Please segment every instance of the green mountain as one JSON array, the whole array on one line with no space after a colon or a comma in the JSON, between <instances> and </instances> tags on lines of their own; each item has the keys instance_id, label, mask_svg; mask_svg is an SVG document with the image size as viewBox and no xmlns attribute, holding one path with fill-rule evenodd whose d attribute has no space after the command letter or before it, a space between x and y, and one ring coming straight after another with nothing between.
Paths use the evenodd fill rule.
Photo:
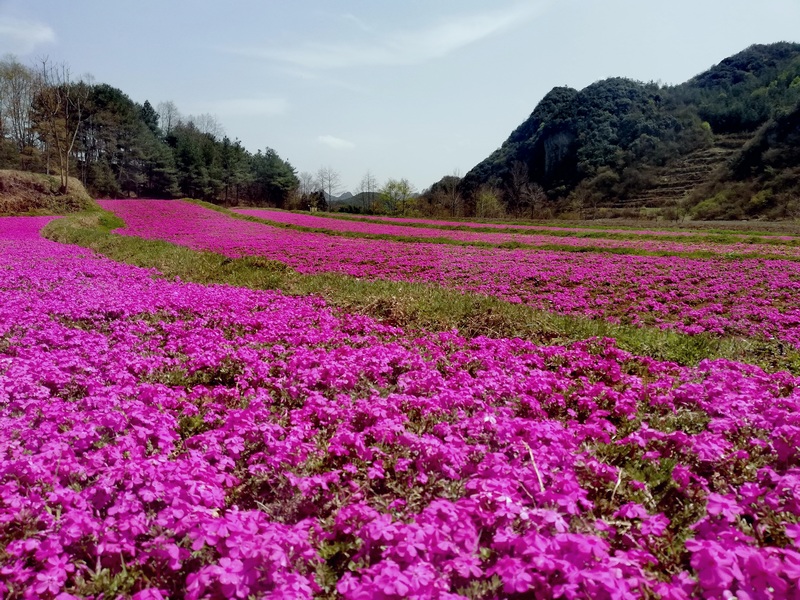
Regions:
<instances>
[{"instance_id":1,"label":"green mountain","mask_svg":"<svg viewBox=\"0 0 800 600\"><path fill-rule=\"evenodd\" d=\"M565 86L552 89L528 117L494 153L470 170L458 184L458 191L467 201L466 212L487 187L496 191L509 212L524 213L538 209L608 214L638 214L645 208L671 215L682 213L704 218L741 218L764 215L775 217L793 216L793 197L797 197L800 160L797 149L797 124L800 107L800 44L782 42L769 45L754 45L680 85L664 86L617 77L599 81L579 91ZM542 203L533 202L537 195L546 200Z\"/></svg>"}]
</instances>

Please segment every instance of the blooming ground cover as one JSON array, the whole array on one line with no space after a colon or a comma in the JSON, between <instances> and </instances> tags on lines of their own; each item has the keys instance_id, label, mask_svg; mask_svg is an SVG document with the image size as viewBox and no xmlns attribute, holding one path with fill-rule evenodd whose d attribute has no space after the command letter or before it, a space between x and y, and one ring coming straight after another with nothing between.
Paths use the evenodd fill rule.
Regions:
<instances>
[{"instance_id":1,"label":"blooming ground cover","mask_svg":"<svg viewBox=\"0 0 800 600\"><path fill-rule=\"evenodd\" d=\"M653 325L692 334L703 332L776 338L800 348L800 262L758 259L734 260L622 255L535 250L469 247L350 238L278 228L237 219L187 202L143 200L113 200L100 203L127 222L117 233L170 241L200 250L212 250L229 256L258 255L284 262L301 273L335 272L363 278L431 283L492 296L544 310L637 325Z\"/></svg>"},{"instance_id":2,"label":"blooming ground cover","mask_svg":"<svg viewBox=\"0 0 800 600\"><path fill-rule=\"evenodd\" d=\"M399 236L421 238L440 238L469 243L508 244L521 244L531 246L550 246L555 245L590 249L595 248L640 250L648 252L679 253L695 253L699 252L723 255L757 253L793 258L800 258L800 246L761 245L746 243L719 243L641 239L623 239L560 237L549 235L540 235L522 230L516 233L495 233L407 226L327 217L263 209L233 209L237 213L284 224L323 229L333 232L350 232L363 234Z\"/></svg>"},{"instance_id":3,"label":"blooming ground cover","mask_svg":"<svg viewBox=\"0 0 800 600\"><path fill-rule=\"evenodd\" d=\"M618 229L607 227L573 227L546 225L529 225L517 223L475 222L460 220L453 221L407 217L391 217L383 215L370 215L348 214L344 217L337 214L337 218L342 218L403 224L417 224L435 227L455 227L489 229L512 229L586 234L593 233L618 234L625 235L695 237L708 234L701 229L689 231L670 229L636 229L632 228ZM784 241L791 241L799 239L796 235L780 234L757 232L752 234L725 231L724 236L734 238L746 238L766 236L769 240Z\"/></svg>"},{"instance_id":4,"label":"blooming ground cover","mask_svg":"<svg viewBox=\"0 0 800 600\"><path fill-rule=\"evenodd\" d=\"M7 598L105 597L276 598L541 598L800 598L800 379L726 361L705 361L694 369L627 355L607 340L591 340L566 347L542 347L517 339L466 339L455 333L408 332L330 309L319 299L222 286L204 286L156 278L154 272L112 262L83 249L42 240L37 231L49 218L0 218L0 593Z\"/></svg>"}]
</instances>

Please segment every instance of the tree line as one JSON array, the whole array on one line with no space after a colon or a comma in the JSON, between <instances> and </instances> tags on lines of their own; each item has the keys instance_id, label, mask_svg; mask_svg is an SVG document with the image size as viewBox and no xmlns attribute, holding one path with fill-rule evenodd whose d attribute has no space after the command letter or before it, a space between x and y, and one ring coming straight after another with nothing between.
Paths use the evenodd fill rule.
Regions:
<instances>
[{"instance_id":1,"label":"tree line","mask_svg":"<svg viewBox=\"0 0 800 600\"><path fill-rule=\"evenodd\" d=\"M11 55L0 60L0 168L23 170L58 175L62 190L66 191L70 176L77 177L93 195L100 197L134 196L159 198L192 197L216 202L284 206L300 185L295 169L274 150L268 147L253 153L244 148L239 140L231 140L213 115L183 115L172 101L160 102L154 107L150 102L136 103L122 91L107 84L93 82L89 76L75 77L66 63L56 63L45 58L32 65L25 65Z\"/></svg>"}]
</instances>

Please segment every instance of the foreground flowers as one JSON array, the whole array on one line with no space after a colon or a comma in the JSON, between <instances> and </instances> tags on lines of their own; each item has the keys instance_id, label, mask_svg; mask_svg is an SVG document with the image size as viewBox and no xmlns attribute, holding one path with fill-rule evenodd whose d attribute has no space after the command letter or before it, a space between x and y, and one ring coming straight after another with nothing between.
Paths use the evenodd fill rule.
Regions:
<instances>
[{"instance_id":1,"label":"foreground flowers","mask_svg":"<svg viewBox=\"0 0 800 600\"><path fill-rule=\"evenodd\" d=\"M117 264L77 248L47 242L36 236L46 218L0 219L0 590L7 598L131 597L300 598L333 593L346 598L665 597L799 598L800 584L800 393L796 378L722 360L687 368L630 356L603 339L561 347L539 347L524 341L406 332L327 308L321 300L220 286L201 286L157 279L152 272Z\"/></svg>"},{"instance_id":2,"label":"foreground flowers","mask_svg":"<svg viewBox=\"0 0 800 600\"><path fill-rule=\"evenodd\" d=\"M636 325L650 325L691 334L706 332L723 335L739 335L779 339L800 348L800 263L776 260L687 259L673 256L659 257L468 247L349 238L284 229L241 220L185 202L144 200L113 200L101 204L123 218L127 226L116 233L165 240L203 250L211 250L231 256L255 254L284 262L302 273L336 272L358 277L432 283L466 291L480 293L558 313L613 321Z\"/></svg>"}]
</instances>

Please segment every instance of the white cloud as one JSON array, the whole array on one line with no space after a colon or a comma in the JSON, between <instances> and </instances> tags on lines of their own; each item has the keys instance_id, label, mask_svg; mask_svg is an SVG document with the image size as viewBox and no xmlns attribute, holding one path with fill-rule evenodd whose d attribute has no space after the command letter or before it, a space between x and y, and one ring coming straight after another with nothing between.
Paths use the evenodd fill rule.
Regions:
<instances>
[{"instance_id":1,"label":"white cloud","mask_svg":"<svg viewBox=\"0 0 800 600\"><path fill-rule=\"evenodd\" d=\"M291 66L284 66L276 68L276 71L284 73L287 75L306 82L313 82L319 85L327 87L334 87L346 90L353 93L364 95L371 94L371 89L359 84L354 84L344 80L322 75L318 72Z\"/></svg>"},{"instance_id":2,"label":"white cloud","mask_svg":"<svg viewBox=\"0 0 800 600\"><path fill-rule=\"evenodd\" d=\"M416 64L445 56L461 48L520 24L542 11L546 4L538 2L526 2L501 9L476 14L455 16L436 25L414 31L400 31L381 34L376 32L374 38L363 41L328 44L312 43L292 48L246 48L230 49L234 53L291 64L310 69L339 68L362 66L391 66Z\"/></svg>"},{"instance_id":3,"label":"white cloud","mask_svg":"<svg viewBox=\"0 0 800 600\"><path fill-rule=\"evenodd\" d=\"M351 149L355 147L354 143L347 140L330 135L322 135L317 138L318 142L331 148L339 150L340 149Z\"/></svg>"},{"instance_id":4,"label":"white cloud","mask_svg":"<svg viewBox=\"0 0 800 600\"><path fill-rule=\"evenodd\" d=\"M0 16L0 48L6 51L22 54L28 54L41 45L56 42L56 37L54 30L49 26L43 23L18 19L6 16Z\"/></svg>"},{"instance_id":5,"label":"white cloud","mask_svg":"<svg viewBox=\"0 0 800 600\"><path fill-rule=\"evenodd\" d=\"M213 113L225 116L278 116L286 113L289 107L289 103L284 98L236 98L207 103L201 109L194 112L206 112Z\"/></svg>"},{"instance_id":6,"label":"white cloud","mask_svg":"<svg viewBox=\"0 0 800 600\"><path fill-rule=\"evenodd\" d=\"M348 22L354 24L357 28L363 32L368 33L374 33L374 28L364 21L355 15L349 13L345 14L341 16L342 21Z\"/></svg>"}]
</instances>

